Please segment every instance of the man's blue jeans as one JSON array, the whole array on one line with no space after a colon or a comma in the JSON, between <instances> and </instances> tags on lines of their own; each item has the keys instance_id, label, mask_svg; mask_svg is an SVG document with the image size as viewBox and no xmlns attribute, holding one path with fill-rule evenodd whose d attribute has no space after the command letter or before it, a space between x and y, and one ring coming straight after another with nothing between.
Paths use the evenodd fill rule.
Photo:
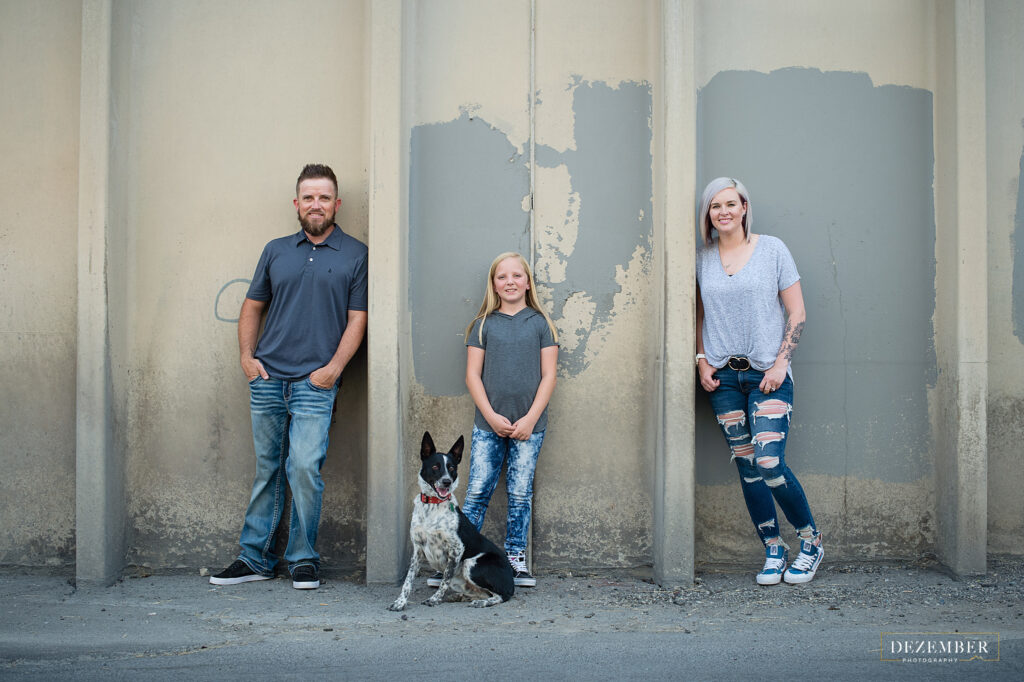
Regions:
<instances>
[{"instance_id":1,"label":"man's blue jeans","mask_svg":"<svg viewBox=\"0 0 1024 682\"><path fill-rule=\"evenodd\" d=\"M255 571L271 576L279 558L273 552L275 534L282 515L285 496L285 475L292 494L289 540L284 557L292 572L297 566L309 564L319 567L320 557L315 548L321 511L323 484L320 471L326 455L333 405L338 388L322 389L313 385L308 378L296 381L257 378L249 383L252 427L257 469L240 539L241 551L239 558Z\"/></svg>"},{"instance_id":2,"label":"man's blue jeans","mask_svg":"<svg viewBox=\"0 0 1024 682\"><path fill-rule=\"evenodd\" d=\"M469 481L462 510L469 520L480 530L492 494L496 486L504 464L507 458L506 487L508 497L505 548L506 554L517 554L526 550L527 533L531 519L534 474L545 432L534 433L525 441L500 436L493 432L483 430L474 426L472 433Z\"/></svg>"},{"instance_id":3,"label":"man's blue jeans","mask_svg":"<svg viewBox=\"0 0 1024 682\"><path fill-rule=\"evenodd\" d=\"M763 543L780 537L775 502L780 506L788 521L800 532L818 534L803 488L785 462L785 449L793 403L793 381L788 375L777 390L767 395L758 389L764 374L754 369L736 371L727 366L714 373L721 385L709 394L710 402L736 463L748 512Z\"/></svg>"}]
</instances>

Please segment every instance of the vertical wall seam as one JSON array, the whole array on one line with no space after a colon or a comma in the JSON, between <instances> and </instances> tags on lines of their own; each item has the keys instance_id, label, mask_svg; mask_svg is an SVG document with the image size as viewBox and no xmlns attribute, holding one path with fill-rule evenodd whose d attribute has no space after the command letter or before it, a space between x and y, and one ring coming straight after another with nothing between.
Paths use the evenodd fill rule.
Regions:
<instances>
[{"instance_id":1,"label":"vertical wall seam","mask_svg":"<svg viewBox=\"0 0 1024 682\"><path fill-rule=\"evenodd\" d=\"M404 555L407 493L405 485L402 415L402 344L406 337L402 316L407 307L404 206L406 202L404 175L407 166L408 134L403 124L405 37L405 3L401 0L377 0L370 4L370 24L369 133L371 144L368 177L368 227L370 287L367 343L368 365L366 559L366 582L371 583L393 583L401 577Z\"/></svg>"},{"instance_id":2,"label":"vertical wall seam","mask_svg":"<svg viewBox=\"0 0 1024 682\"><path fill-rule=\"evenodd\" d=\"M694 448L694 374L693 369L695 291L694 283L695 255L693 236L693 207L695 202L696 166L695 14L695 0L662 0L662 75L663 101L658 129L662 134L662 144L658 147L662 214L658 229L663 235L662 327L661 331L662 361L659 395L658 447L655 457L654 524L654 578L661 584L692 580L694 568L695 473Z\"/></svg>"},{"instance_id":3,"label":"vertical wall seam","mask_svg":"<svg viewBox=\"0 0 1024 682\"><path fill-rule=\"evenodd\" d=\"M956 288L956 382L957 416L956 481L958 510L954 529L956 551L953 568L957 573L985 573L987 546L987 436L988 352L987 201L985 9L983 0L957 0L955 8L955 33L956 223L957 267Z\"/></svg>"},{"instance_id":4,"label":"vertical wall seam","mask_svg":"<svg viewBox=\"0 0 1024 682\"><path fill-rule=\"evenodd\" d=\"M536 0L531 0L530 9L529 77L530 88L529 101L529 181L530 203L529 219L530 231L530 264L531 270L535 270L536 246L536 202L535 198L536 188Z\"/></svg>"},{"instance_id":5,"label":"vertical wall seam","mask_svg":"<svg viewBox=\"0 0 1024 682\"><path fill-rule=\"evenodd\" d=\"M76 518L76 579L80 582L109 584L118 578L123 567L124 517L121 462L115 451L113 428L107 278L109 265L108 236L109 198L112 19L112 0L84 0L82 7L78 195L78 247L76 357Z\"/></svg>"},{"instance_id":6,"label":"vertical wall seam","mask_svg":"<svg viewBox=\"0 0 1024 682\"><path fill-rule=\"evenodd\" d=\"M531 271L536 271L536 117L536 0L531 0L530 7L529 79L529 195L530 265ZM534 531L535 524L531 523L527 530L527 554L528 568L532 569L533 565Z\"/></svg>"}]
</instances>

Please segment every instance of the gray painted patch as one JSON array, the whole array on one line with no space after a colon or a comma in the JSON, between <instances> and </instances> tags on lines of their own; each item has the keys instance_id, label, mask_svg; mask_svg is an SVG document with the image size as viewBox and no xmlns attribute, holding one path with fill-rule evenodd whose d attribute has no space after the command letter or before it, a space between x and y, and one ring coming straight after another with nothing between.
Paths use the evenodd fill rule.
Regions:
<instances>
[{"instance_id":1,"label":"gray painted patch","mask_svg":"<svg viewBox=\"0 0 1024 682\"><path fill-rule=\"evenodd\" d=\"M796 382L794 426L786 456L797 472L852 476L898 482L915 480L930 473L927 391L937 375L932 319L935 303L935 224L933 202L932 94L925 90L896 86L874 87L866 74L784 68L768 74L749 72L719 72L699 94L698 177L702 184L722 174L740 178L750 190L755 219L754 231L777 235L790 247L799 268L809 320L793 363ZM703 394L698 397L698 479L703 485L733 480L737 475Z\"/></svg>"},{"instance_id":2,"label":"gray painted patch","mask_svg":"<svg viewBox=\"0 0 1024 682\"><path fill-rule=\"evenodd\" d=\"M416 380L430 395L458 395L464 393L464 328L477 311L483 295L487 268L495 255L514 249L525 255L530 252L529 215L523 209L523 200L529 193L528 157L511 144L503 132L465 113L454 121L414 127L411 140L410 221L410 296L413 354ZM627 267L638 246L646 248L645 268L650 261L652 174L651 135L651 92L649 84L623 83L616 88L577 79L573 84L576 151L559 152L545 146L537 149L538 166L567 166L573 192L579 196L579 232L571 253L557 254L566 261L566 279L560 283L541 282L553 291L552 317L558 323L567 300L576 295L585 295L594 303L594 314L585 329L578 330L581 341L575 348L560 354L560 372L573 375L585 369L587 344L592 334L608 326L614 316L613 299L621 288L615 280L616 267Z\"/></svg>"},{"instance_id":3,"label":"gray painted patch","mask_svg":"<svg viewBox=\"0 0 1024 682\"><path fill-rule=\"evenodd\" d=\"M567 262L565 281L547 284L553 291L553 319L560 320L567 301L576 294L586 294L596 308L587 326L577 331L582 341L574 348L561 350L560 361L562 371L572 375L585 370L587 345L593 333L607 327L613 316L613 299L621 288L615 280L616 267L627 267L638 245L647 249L645 264L649 263L652 222L651 88L648 83L625 82L613 88L604 83L578 81L574 84L575 150L559 152L543 145L536 148L537 165L543 167L567 166L573 192L579 195L579 232L571 254L555 253Z\"/></svg>"},{"instance_id":4,"label":"gray painted patch","mask_svg":"<svg viewBox=\"0 0 1024 682\"><path fill-rule=\"evenodd\" d=\"M417 382L431 395L459 395L466 392L464 329L480 307L490 261L501 252L514 250L529 256L529 216L521 204L529 192L528 157L510 143L505 134L482 119L465 113L451 122L416 126L412 130L410 171L409 300L412 317L413 360Z\"/></svg>"},{"instance_id":5,"label":"gray painted patch","mask_svg":"<svg viewBox=\"0 0 1024 682\"><path fill-rule=\"evenodd\" d=\"M1018 191L1013 242L1013 270L1012 305L1015 336L1024 343L1024 149L1022 151L1018 181Z\"/></svg>"}]
</instances>

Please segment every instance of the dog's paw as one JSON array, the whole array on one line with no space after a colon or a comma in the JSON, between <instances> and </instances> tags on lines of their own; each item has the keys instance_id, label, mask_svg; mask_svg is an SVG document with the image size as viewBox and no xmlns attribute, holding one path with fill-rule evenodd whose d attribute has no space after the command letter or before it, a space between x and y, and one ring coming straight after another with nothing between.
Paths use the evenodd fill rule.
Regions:
<instances>
[{"instance_id":1,"label":"dog's paw","mask_svg":"<svg viewBox=\"0 0 1024 682\"><path fill-rule=\"evenodd\" d=\"M502 602L501 599L496 595L483 599L479 599L473 600L470 604L470 606L479 608L490 607Z\"/></svg>"},{"instance_id":2,"label":"dog's paw","mask_svg":"<svg viewBox=\"0 0 1024 682\"><path fill-rule=\"evenodd\" d=\"M423 602L424 605L431 607L433 607L441 603L442 600L432 596Z\"/></svg>"},{"instance_id":3,"label":"dog's paw","mask_svg":"<svg viewBox=\"0 0 1024 682\"><path fill-rule=\"evenodd\" d=\"M397 600L386 608L390 611L403 611L406 605L406 600Z\"/></svg>"}]
</instances>

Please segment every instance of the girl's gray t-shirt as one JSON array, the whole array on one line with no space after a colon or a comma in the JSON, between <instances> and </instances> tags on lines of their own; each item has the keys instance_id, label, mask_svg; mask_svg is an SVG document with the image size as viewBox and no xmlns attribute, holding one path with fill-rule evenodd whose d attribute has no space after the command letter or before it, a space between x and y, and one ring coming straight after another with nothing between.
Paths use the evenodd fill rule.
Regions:
<instances>
[{"instance_id":1,"label":"girl's gray t-shirt","mask_svg":"<svg viewBox=\"0 0 1024 682\"><path fill-rule=\"evenodd\" d=\"M482 343L480 339L480 320L475 322L465 344L485 350L481 379L492 408L513 423L527 414L533 403L541 380L540 349L557 345L545 317L531 307L527 307L512 316L496 311L484 318ZM485 431L494 431L477 408L473 425ZM547 422L547 407L533 428L534 433L545 431Z\"/></svg>"},{"instance_id":2,"label":"girl's gray t-shirt","mask_svg":"<svg viewBox=\"0 0 1024 682\"><path fill-rule=\"evenodd\" d=\"M717 368L724 366L730 356L747 356L754 368L763 371L772 367L778 355L785 328L785 310L778 293L796 283L800 278L793 258L785 244L778 238L763 234L758 236L754 251L742 269L733 275L727 275L721 264L717 239L708 246L698 247L696 268L704 314L702 337L707 362Z\"/></svg>"}]
</instances>

